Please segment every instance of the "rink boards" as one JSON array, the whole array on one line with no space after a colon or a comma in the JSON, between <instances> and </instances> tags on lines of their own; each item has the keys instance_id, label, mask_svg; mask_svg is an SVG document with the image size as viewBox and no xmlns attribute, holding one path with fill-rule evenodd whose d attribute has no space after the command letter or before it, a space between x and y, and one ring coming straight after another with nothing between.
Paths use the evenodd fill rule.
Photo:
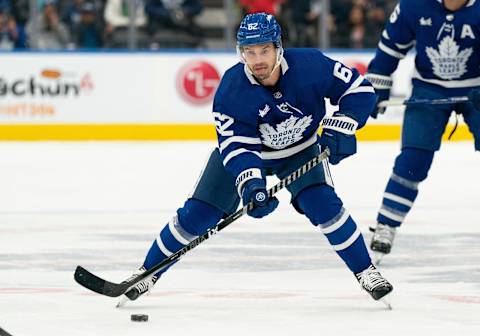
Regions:
<instances>
[{"instance_id":1,"label":"rink boards","mask_svg":"<svg viewBox=\"0 0 480 336\"><path fill-rule=\"evenodd\" d=\"M0 140L215 140L215 132L212 121L211 107L213 97L223 72L238 61L236 54L231 52L79 52L73 53L67 52L43 53L0 53L1 72L0 77ZM359 140L399 140L403 108L391 108L377 120L370 119L368 125L359 132ZM392 94L396 96L407 96L410 91L410 79L413 68L413 56L409 55L400 65L394 76L395 82ZM364 73L373 52L333 52L327 54ZM461 122L459 127L452 140L472 139L467 127ZM326 101L329 113L334 110ZM448 134L453 126L449 125Z\"/></svg>"}]
</instances>

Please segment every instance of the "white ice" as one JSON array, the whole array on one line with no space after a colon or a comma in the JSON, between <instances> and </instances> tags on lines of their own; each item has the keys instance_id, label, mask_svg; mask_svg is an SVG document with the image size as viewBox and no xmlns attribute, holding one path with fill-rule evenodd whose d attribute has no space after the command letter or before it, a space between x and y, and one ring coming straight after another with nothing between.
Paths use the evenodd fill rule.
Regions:
<instances>
[{"instance_id":1,"label":"white ice","mask_svg":"<svg viewBox=\"0 0 480 336\"><path fill-rule=\"evenodd\" d=\"M422 184L418 200L399 232L392 254L385 258L380 271L394 284L391 312L361 291L357 282L333 251L320 231L292 209L287 192L281 192L281 204L275 213L263 220L242 218L189 253L158 282L150 296L142 298L123 309L115 309L116 300L92 293L74 282L73 273L76 266L81 265L110 280L118 282L127 277L141 262L153 239L188 195L213 144L209 142L137 142L133 143L83 142L58 143L54 142L10 143L0 143L0 327L14 336L47 335L163 335L356 335L480 335L480 154L474 152L472 142L444 143L435 160L428 180ZM337 191L365 234L375 218L384 188L399 148L398 142L385 143L359 143L359 154L332 168ZM134 313L149 314L148 323L131 322L129 316Z\"/></svg>"}]
</instances>

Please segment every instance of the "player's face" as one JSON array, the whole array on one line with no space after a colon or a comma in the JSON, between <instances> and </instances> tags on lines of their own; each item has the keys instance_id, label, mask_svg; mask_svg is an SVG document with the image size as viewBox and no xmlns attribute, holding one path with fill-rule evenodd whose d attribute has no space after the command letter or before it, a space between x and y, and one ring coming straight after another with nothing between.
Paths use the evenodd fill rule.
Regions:
<instances>
[{"instance_id":1,"label":"player's face","mask_svg":"<svg viewBox=\"0 0 480 336\"><path fill-rule=\"evenodd\" d=\"M246 46L243 49L243 56L245 60L247 65L250 69L255 77L260 80L264 80L270 77L276 63L276 59L277 55L275 46L271 43L258 45Z\"/></svg>"},{"instance_id":2,"label":"player's face","mask_svg":"<svg viewBox=\"0 0 480 336\"><path fill-rule=\"evenodd\" d=\"M443 0L444 6L448 9L452 11L454 11L458 10L466 4L469 0Z\"/></svg>"}]
</instances>

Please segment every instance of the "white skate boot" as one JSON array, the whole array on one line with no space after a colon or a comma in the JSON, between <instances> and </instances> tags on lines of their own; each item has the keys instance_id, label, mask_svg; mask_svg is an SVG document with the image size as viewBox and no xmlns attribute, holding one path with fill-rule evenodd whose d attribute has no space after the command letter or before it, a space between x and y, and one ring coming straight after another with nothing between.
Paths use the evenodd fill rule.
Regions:
<instances>
[{"instance_id":1,"label":"white skate boot","mask_svg":"<svg viewBox=\"0 0 480 336\"><path fill-rule=\"evenodd\" d=\"M386 254L389 254L393 245L393 241L395 236L396 231L396 227L394 227L384 224L378 223L373 234L370 246L370 248L373 252L373 260L375 265L378 265Z\"/></svg>"},{"instance_id":2,"label":"white skate boot","mask_svg":"<svg viewBox=\"0 0 480 336\"><path fill-rule=\"evenodd\" d=\"M149 277L148 277L143 280L137 284L123 295L121 297L117 305L117 308L124 306L127 301L133 301L145 293L149 293L157 281L157 277L154 275ZM145 267L141 267L141 268L135 271L131 276L123 282L127 282L132 279L136 277L146 271Z\"/></svg>"},{"instance_id":3,"label":"white skate boot","mask_svg":"<svg viewBox=\"0 0 480 336\"><path fill-rule=\"evenodd\" d=\"M385 279L375 267L374 265L370 265L367 269L361 272L355 274L358 281L364 290L368 292L374 300L380 300L387 305L387 308L391 309L390 303L385 300L385 296L393 290L393 286Z\"/></svg>"}]
</instances>

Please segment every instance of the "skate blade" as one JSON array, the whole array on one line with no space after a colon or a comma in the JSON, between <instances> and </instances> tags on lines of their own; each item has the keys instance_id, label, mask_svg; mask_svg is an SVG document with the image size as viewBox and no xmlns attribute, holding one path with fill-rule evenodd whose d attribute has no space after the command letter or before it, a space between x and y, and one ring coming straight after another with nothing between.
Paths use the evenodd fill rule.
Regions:
<instances>
[{"instance_id":1,"label":"skate blade","mask_svg":"<svg viewBox=\"0 0 480 336\"><path fill-rule=\"evenodd\" d=\"M386 306L387 310L393 310L392 306L390 302L390 299L386 297L389 295L385 296L378 300L380 301Z\"/></svg>"},{"instance_id":2,"label":"skate blade","mask_svg":"<svg viewBox=\"0 0 480 336\"><path fill-rule=\"evenodd\" d=\"M385 254L380 252L372 251L372 261L375 266L381 265L380 264L383 259L385 255Z\"/></svg>"},{"instance_id":3,"label":"skate blade","mask_svg":"<svg viewBox=\"0 0 480 336\"><path fill-rule=\"evenodd\" d=\"M116 306L116 308L121 308L125 306L126 302L130 301L129 300L129 299L126 295L122 295Z\"/></svg>"}]
</instances>

